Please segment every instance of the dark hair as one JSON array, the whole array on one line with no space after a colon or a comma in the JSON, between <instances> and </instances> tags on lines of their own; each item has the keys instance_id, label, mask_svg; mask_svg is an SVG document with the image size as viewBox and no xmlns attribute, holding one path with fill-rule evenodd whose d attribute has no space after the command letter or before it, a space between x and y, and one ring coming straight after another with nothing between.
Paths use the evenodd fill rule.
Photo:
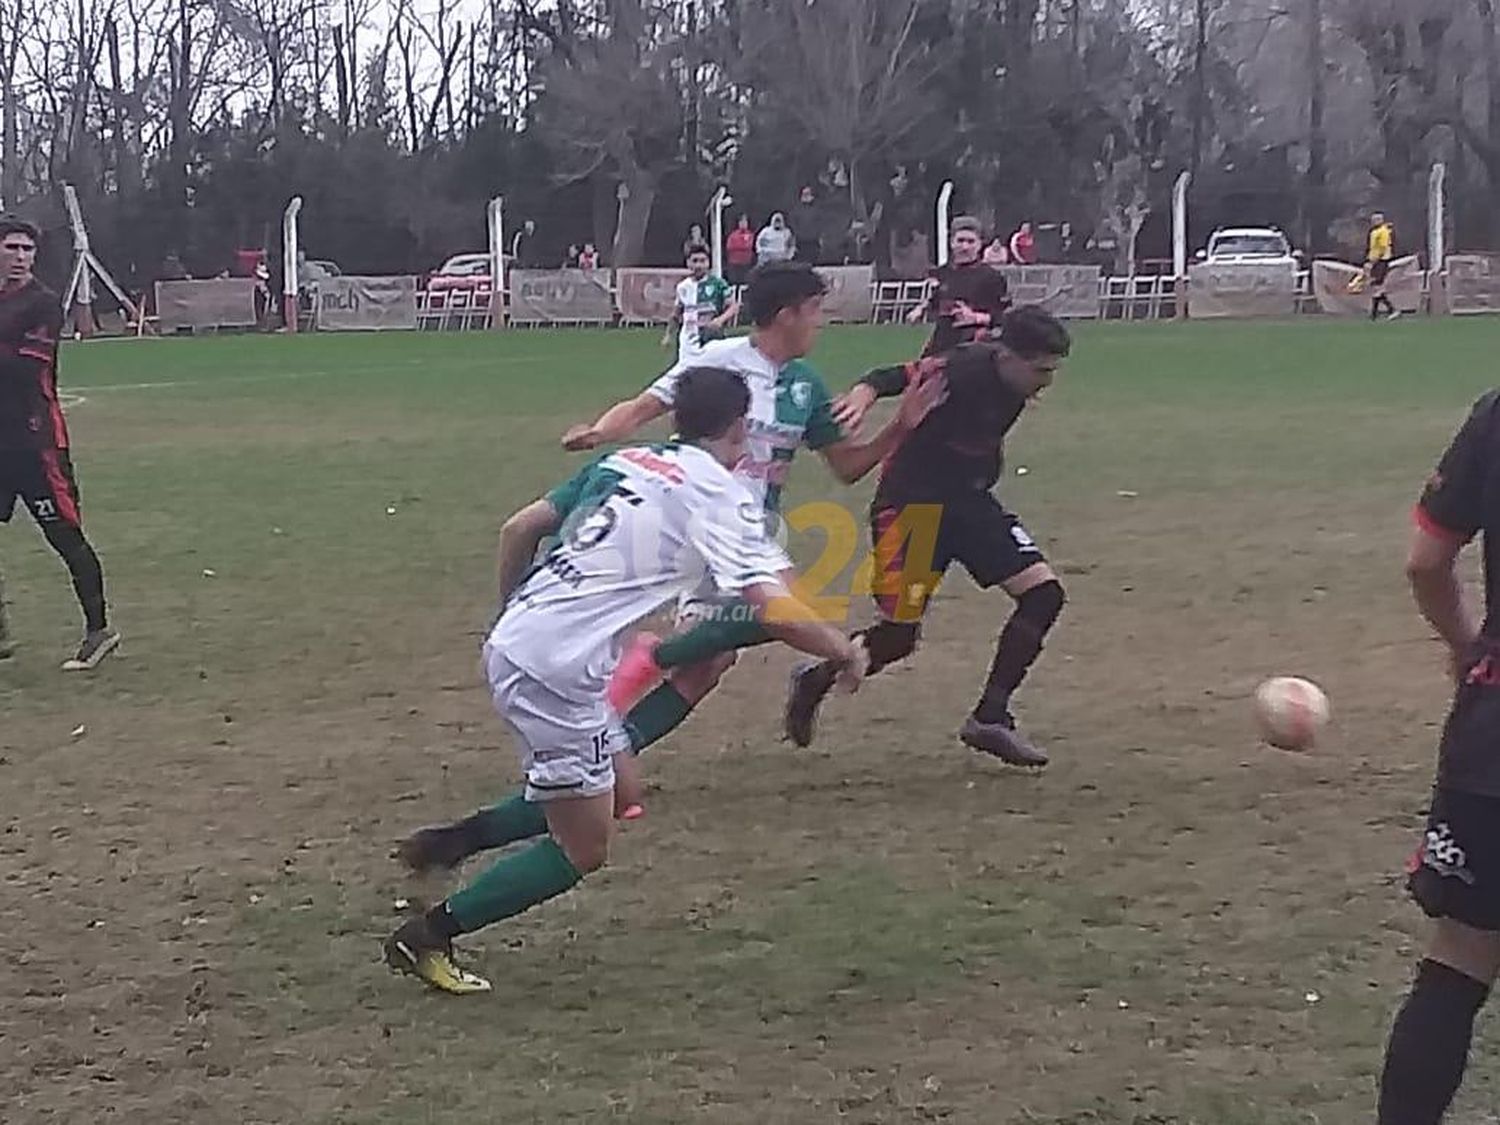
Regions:
<instances>
[{"instance_id":1,"label":"dark hair","mask_svg":"<svg viewBox=\"0 0 1500 1125\"><path fill-rule=\"evenodd\" d=\"M711 253L708 247L702 244L696 243L689 246L686 251L685 258L689 258L700 255L712 257Z\"/></svg>"},{"instance_id":2,"label":"dark hair","mask_svg":"<svg viewBox=\"0 0 1500 1125\"><path fill-rule=\"evenodd\" d=\"M0 239L19 233L27 236L35 243L40 243L40 231L35 225L16 216L0 216Z\"/></svg>"},{"instance_id":3,"label":"dark hair","mask_svg":"<svg viewBox=\"0 0 1500 1125\"><path fill-rule=\"evenodd\" d=\"M827 291L826 283L810 264L799 262L768 262L756 268L750 276L744 295L744 306L751 323L758 327L768 327L782 310L798 306L812 298L824 295Z\"/></svg>"},{"instance_id":4,"label":"dark hair","mask_svg":"<svg viewBox=\"0 0 1500 1125\"><path fill-rule=\"evenodd\" d=\"M953 219L950 225L950 235L966 232L982 237L982 226L978 219L971 216L960 216Z\"/></svg>"},{"instance_id":5,"label":"dark hair","mask_svg":"<svg viewBox=\"0 0 1500 1125\"><path fill-rule=\"evenodd\" d=\"M1011 309L1004 314L997 331L991 334L1012 352L1025 359L1036 359L1044 356L1067 357L1071 348L1071 337L1066 327L1048 311L1038 305L1023 305Z\"/></svg>"},{"instance_id":6,"label":"dark hair","mask_svg":"<svg viewBox=\"0 0 1500 1125\"><path fill-rule=\"evenodd\" d=\"M674 418L678 436L682 441L692 442L720 437L738 420L746 416L750 403L750 392L743 378L735 372L720 368L700 367L687 370L678 379L675 391Z\"/></svg>"}]
</instances>

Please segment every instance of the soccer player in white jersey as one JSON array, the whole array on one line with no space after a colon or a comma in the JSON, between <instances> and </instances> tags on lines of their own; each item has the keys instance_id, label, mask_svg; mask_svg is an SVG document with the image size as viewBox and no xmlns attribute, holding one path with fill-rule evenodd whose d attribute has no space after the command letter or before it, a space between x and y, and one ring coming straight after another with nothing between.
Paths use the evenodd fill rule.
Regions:
<instances>
[{"instance_id":1,"label":"soccer player in white jersey","mask_svg":"<svg viewBox=\"0 0 1500 1125\"><path fill-rule=\"evenodd\" d=\"M838 479L848 484L858 480L887 457L940 399L942 387L935 383L913 382L896 416L869 442L857 443L835 422L829 395L819 375L803 359L812 349L821 325L824 282L809 264L782 261L759 267L745 289L745 308L753 326L751 335L707 343L690 363L734 370L744 377L751 390L748 453L733 471L764 505L772 524L778 520L780 497L796 451L803 446L818 452ZM681 617L694 626L660 643L646 633L624 656L610 691L610 700L623 715L632 751L638 753L676 728L711 691L734 662L736 650L771 640L757 618L708 590L683 602ZM593 423L574 426L563 436L564 447L575 452L621 441L673 407L684 364L679 364L636 396L613 405Z\"/></svg>"},{"instance_id":2,"label":"soccer player in white jersey","mask_svg":"<svg viewBox=\"0 0 1500 1125\"><path fill-rule=\"evenodd\" d=\"M704 344L723 337L725 328L733 323L740 308L726 280L711 273L711 258L709 250L701 245L692 245L687 253L685 262L691 274L677 285L672 319L663 338L663 346L670 346L675 335L678 347L677 360L680 365L695 359Z\"/></svg>"},{"instance_id":3,"label":"soccer player in white jersey","mask_svg":"<svg viewBox=\"0 0 1500 1125\"><path fill-rule=\"evenodd\" d=\"M462 891L402 925L384 944L387 963L449 993L488 991L488 982L453 963L452 940L562 894L607 860L615 805L614 757L626 740L604 694L623 637L630 626L706 578L752 607L768 633L803 651L837 662L845 688L856 687L864 668L864 652L795 598L783 583L791 562L766 534L764 508L729 471L750 445L746 417L752 393L738 373L701 367L681 376L674 395L678 441L660 446L627 448L605 456L507 520L500 539L499 584L504 608L482 650L494 705L516 734L526 780L522 794L455 824L423 830L408 840L399 853L415 869L449 866L475 852L540 835L529 848L503 858ZM555 533L558 543L533 567L537 545Z\"/></svg>"}]
</instances>

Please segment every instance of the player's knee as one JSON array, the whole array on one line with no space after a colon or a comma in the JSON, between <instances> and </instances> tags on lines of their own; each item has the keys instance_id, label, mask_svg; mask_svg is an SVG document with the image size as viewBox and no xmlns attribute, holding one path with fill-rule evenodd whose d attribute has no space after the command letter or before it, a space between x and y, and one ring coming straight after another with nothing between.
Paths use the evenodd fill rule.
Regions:
<instances>
[{"instance_id":1,"label":"player's knee","mask_svg":"<svg viewBox=\"0 0 1500 1125\"><path fill-rule=\"evenodd\" d=\"M1026 591L1017 598L1016 616L1027 623L1040 635L1045 634L1053 626L1060 615L1066 602L1065 590L1055 576Z\"/></svg>"},{"instance_id":2,"label":"player's knee","mask_svg":"<svg viewBox=\"0 0 1500 1125\"><path fill-rule=\"evenodd\" d=\"M569 861L580 876L585 876L600 869L607 863L609 856L609 838L607 834L602 834L570 839L561 845Z\"/></svg>"}]
</instances>

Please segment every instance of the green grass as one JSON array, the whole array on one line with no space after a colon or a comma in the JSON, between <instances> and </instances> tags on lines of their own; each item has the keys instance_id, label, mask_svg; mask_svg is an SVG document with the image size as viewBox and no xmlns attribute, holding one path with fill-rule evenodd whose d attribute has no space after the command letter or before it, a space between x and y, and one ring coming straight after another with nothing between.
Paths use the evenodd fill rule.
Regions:
<instances>
[{"instance_id":1,"label":"green grass","mask_svg":"<svg viewBox=\"0 0 1500 1125\"><path fill-rule=\"evenodd\" d=\"M1373 326L1311 319L1283 324L1082 326L1067 371L1014 435L1003 492L1063 571L1071 602L1023 698L1025 723L1055 754L1045 776L1021 776L973 758L953 740L1009 606L957 576L941 592L917 658L829 709L817 748L794 753L776 740L785 652L758 649L671 742L649 755L650 815L623 833L614 865L586 888L468 943L497 993L466 1003L426 994L376 964L404 887L387 853L415 825L458 814L514 785L516 761L475 675L499 521L576 465L555 443L564 427L635 391L663 365L653 332L172 340L69 346L63 362L88 525L104 557L126 650L91 679L65 679L55 670L78 625L63 575L22 519L0 536L21 655L0 669L0 898L14 969L0 979L0 1064L10 1121L426 1123L511 1122L918 1122L1263 1125L1368 1121L1383 1037L1422 931L1396 877L1422 811L1445 686L1399 575L1409 503L1469 403L1489 382L1500 322L1472 319ZM1300 759L1255 746L1246 709L1255 683L1276 671L1311 675L1331 692L1337 720L1326 749ZM921 337L897 328L829 330L815 358L833 386L914 352ZM793 501L838 498L860 519L869 485L846 493L810 457L794 474ZM1477 1046L1465 1122L1496 1093L1490 1034ZM816 533L796 544L804 562L821 550Z\"/></svg>"}]
</instances>

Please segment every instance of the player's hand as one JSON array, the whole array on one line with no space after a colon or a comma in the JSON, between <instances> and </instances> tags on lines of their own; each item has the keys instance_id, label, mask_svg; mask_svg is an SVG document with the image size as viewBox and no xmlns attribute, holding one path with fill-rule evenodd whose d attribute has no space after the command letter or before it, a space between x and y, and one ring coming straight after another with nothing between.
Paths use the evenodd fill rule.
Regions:
<instances>
[{"instance_id":1,"label":"player's hand","mask_svg":"<svg viewBox=\"0 0 1500 1125\"><path fill-rule=\"evenodd\" d=\"M877 398L876 390L867 383L857 383L854 387L837 398L833 404L833 419L847 433L853 434L858 431L866 414Z\"/></svg>"},{"instance_id":2,"label":"player's hand","mask_svg":"<svg viewBox=\"0 0 1500 1125\"><path fill-rule=\"evenodd\" d=\"M905 319L908 324L917 324L921 322L926 318L928 306L925 300L907 313Z\"/></svg>"},{"instance_id":3,"label":"player's hand","mask_svg":"<svg viewBox=\"0 0 1500 1125\"><path fill-rule=\"evenodd\" d=\"M975 309L967 303L961 300L956 300L953 304L951 316L955 327L962 328L988 326L991 322L991 316L986 312Z\"/></svg>"},{"instance_id":4,"label":"player's hand","mask_svg":"<svg viewBox=\"0 0 1500 1125\"><path fill-rule=\"evenodd\" d=\"M861 641L850 641L847 657L839 669L834 686L840 691L851 694L857 691L868 671L869 655Z\"/></svg>"},{"instance_id":5,"label":"player's hand","mask_svg":"<svg viewBox=\"0 0 1500 1125\"><path fill-rule=\"evenodd\" d=\"M561 444L565 450L571 452L579 452L591 450L601 444L600 437L593 425L584 423L572 426L562 435Z\"/></svg>"},{"instance_id":6,"label":"player's hand","mask_svg":"<svg viewBox=\"0 0 1500 1125\"><path fill-rule=\"evenodd\" d=\"M673 335L669 329L661 338L660 345L664 348L670 348L672 343Z\"/></svg>"},{"instance_id":7,"label":"player's hand","mask_svg":"<svg viewBox=\"0 0 1500 1125\"><path fill-rule=\"evenodd\" d=\"M935 408L948 399L948 385L945 375L939 370L929 370L910 382L902 393L897 416L899 424L907 431L915 430Z\"/></svg>"}]
</instances>

